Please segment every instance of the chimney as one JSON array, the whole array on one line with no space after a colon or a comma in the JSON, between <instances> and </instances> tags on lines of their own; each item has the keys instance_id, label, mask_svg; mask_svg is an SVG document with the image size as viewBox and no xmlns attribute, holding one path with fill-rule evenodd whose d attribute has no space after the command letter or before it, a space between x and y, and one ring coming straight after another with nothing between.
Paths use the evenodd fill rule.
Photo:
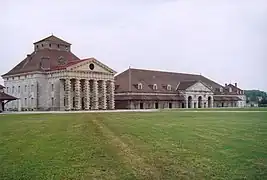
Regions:
<instances>
[{"instance_id":1,"label":"chimney","mask_svg":"<svg viewBox=\"0 0 267 180\"><path fill-rule=\"evenodd\" d=\"M237 87L237 83L235 83L235 87Z\"/></svg>"}]
</instances>

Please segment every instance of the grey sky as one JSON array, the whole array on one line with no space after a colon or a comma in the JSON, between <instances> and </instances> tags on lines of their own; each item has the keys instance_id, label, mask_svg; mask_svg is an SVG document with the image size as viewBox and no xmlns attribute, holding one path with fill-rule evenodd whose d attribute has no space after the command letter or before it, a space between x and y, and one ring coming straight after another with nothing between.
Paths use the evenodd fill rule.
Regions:
<instances>
[{"instance_id":1,"label":"grey sky","mask_svg":"<svg viewBox=\"0 0 267 180\"><path fill-rule=\"evenodd\" d=\"M43 1L27 0L21 1L15 0L1 1L0 13L1 33L1 42L0 46L1 56L0 74L5 73L22 60L29 53L33 50L33 42L53 34L71 43L73 52L81 58L94 57L119 72L129 67L153 69L202 74L222 84L237 81L241 88L250 89L261 89L267 91L267 16L267 5L266 0L147 0L67 0L49 0Z\"/></svg>"}]
</instances>

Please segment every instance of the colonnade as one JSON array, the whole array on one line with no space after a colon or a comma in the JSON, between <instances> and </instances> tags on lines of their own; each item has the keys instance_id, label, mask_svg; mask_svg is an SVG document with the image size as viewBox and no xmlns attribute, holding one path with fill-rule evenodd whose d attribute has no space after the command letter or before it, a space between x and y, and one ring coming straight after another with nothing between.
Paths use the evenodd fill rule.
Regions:
<instances>
[{"instance_id":1,"label":"colonnade","mask_svg":"<svg viewBox=\"0 0 267 180\"><path fill-rule=\"evenodd\" d=\"M115 105L114 94L115 88L114 81L110 80L100 80L92 79L94 80L84 79L64 79L64 86L63 90L64 94L64 104L65 110L69 111L70 110L94 110L103 109L101 110L110 109L115 109Z\"/></svg>"}]
</instances>

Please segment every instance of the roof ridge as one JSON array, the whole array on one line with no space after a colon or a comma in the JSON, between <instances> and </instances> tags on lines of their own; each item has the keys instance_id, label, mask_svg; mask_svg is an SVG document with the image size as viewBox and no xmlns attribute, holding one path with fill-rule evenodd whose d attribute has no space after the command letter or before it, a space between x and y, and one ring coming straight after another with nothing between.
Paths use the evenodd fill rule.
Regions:
<instances>
[{"instance_id":1,"label":"roof ridge","mask_svg":"<svg viewBox=\"0 0 267 180\"><path fill-rule=\"evenodd\" d=\"M188 73L183 73L171 71L158 70L148 69L144 69L134 68L130 68L132 70L136 70L147 71L154 72L167 73L180 74L189 75L202 76L198 74Z\"/></svg>"},{"instance_id":2,"label":"roof ridge","mask_svg":"<svg viewBox=\"0 0 267 180\"><path fill-rule=\"evenodd\" d=\"M52 35L49 36L42 39L38 41L33 43L34 44L44 41L50 38L54 38L59 41L63 42L63 43L71 45L71 44L64 40L52 34Z\"/></svg>"}]
</instances>

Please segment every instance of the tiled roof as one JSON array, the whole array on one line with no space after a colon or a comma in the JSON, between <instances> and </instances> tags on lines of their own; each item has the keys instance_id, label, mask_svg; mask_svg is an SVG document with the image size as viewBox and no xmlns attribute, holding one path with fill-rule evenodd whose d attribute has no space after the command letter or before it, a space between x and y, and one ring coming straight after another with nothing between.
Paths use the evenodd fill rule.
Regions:
<instances>
[{"instance_id":1,"label":"tiled roof","mask_svg":"<svg viewBox=\"0 0 267 180\"><path fill-rule=\"evenodd\" d=\"M201 75L170 72L159 71L140 69L133 69L131 68L119 74L115 77L116 86L115 93L130 92L128 91L135 92L153 92L168 93L172 93L176 92L177 85L180 83L181 89L184 89L192 85L198 81L200 81L208 87L212 88L212 90L218 89L222 87L221 85ZM138 83L142 83L143 88L138 90ZM157 90L153 90L153 84L157 84ZM171 91L167 89L168 84L172 86Z\"/></svg>"},{"instance_id":2,"label":"tiled roof","mask_svg":"<svg viewBox=\"0 0 267 180\"><path fill-rule=\"evenodd\" d=\"M85 60L80 60L76 61L78 60L70 61L67 63L63 65L59 65L52 68L51 70L58 70L65 69L70 66L74 65L81 62L88 60L89 59L83 59Z\"/></svg>"},{"instance_id":3,"label":"tiled roof","mask_svg":"<svg viewBox=\"0 0 267 180\"><path fill-rule=\"evenodd\" d=\"M193 80L189 81L184 81L180 82L179 86L178 86L177 90L185 90L191 86L198 82L199 81Z\"/></svg>"},{"instance_id":4,"label":"tiled roof","mask_svg":"<svg viewBox=\"0 0 267 180\"><path fill-rule=\"evenodd\" d=\"M0 92L0 100L16 100L17 98L7 94L3 92Z\"/></svg>"},{"instance_id":5,"label":"tiled roof","mask_svg":"<svg viewBox=\"0 0 267 180\"><path fill-rule=\"evenodd\" d=\"M214 96L214 101L239 101L242 100L238 97L234 96Z\"/></svg>"},{"instance_id":6,"label":"tiled roof","mask_svg":"<svg viewBox=\"0 0 267 180\"><path fill-rule=\"evenodd\" d=\"M78 62L81 60L71 52L65 51L45 49L41 50L35 51L29 55L17 65L7 73L3 75L10 75L34 71L44 71L51 70L61 65L60 61L64 61L64 64L73 63L77 61ZM45 69L41 68L45 65Z\"/></svg>"},{"instance_id":7,"label":"tiled roof","mask_svg":"<svg viewBox=\"0 0 267 180\"><path fill-rule=\"evenodd\" d=\"M50 36L45 38L34 43L34 44L44 41L48 41L53 42L59 44L71 45L71 44L53 35Z\"/></svg>"}]
</instances>

